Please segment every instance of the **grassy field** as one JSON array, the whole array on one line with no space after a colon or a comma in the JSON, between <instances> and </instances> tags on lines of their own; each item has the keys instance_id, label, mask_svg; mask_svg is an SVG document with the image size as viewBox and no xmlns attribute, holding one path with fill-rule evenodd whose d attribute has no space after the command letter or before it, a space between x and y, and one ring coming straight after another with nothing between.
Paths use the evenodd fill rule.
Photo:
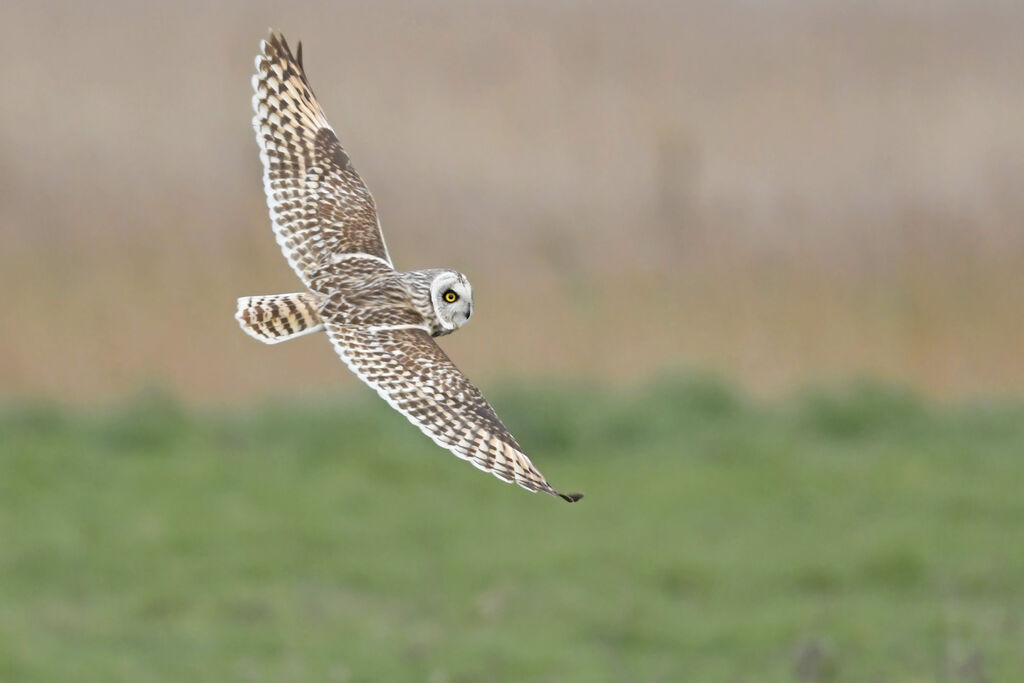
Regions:
<instances>
[{"instance_id":1,"label":"grassy field","mask_svg":"<svg viewBox=\"0 0 1024 683\"><path fill-rule=\"evenodd\" d=\"M862 384L766 404L749 401L715 380L673 379L627 393L598 386L506 386L493 392L500 411L553 483L588 495L574 506L507 486L442 453L382 403L366 396L307 405L269 404L233 413L197 414L158 394L143 395L129 407L92 412L9 403L0 413L0 680L15 681L1007 681L1024 679L1024 405L936 406L891 389Z\"/></svg>"}]
</instances>

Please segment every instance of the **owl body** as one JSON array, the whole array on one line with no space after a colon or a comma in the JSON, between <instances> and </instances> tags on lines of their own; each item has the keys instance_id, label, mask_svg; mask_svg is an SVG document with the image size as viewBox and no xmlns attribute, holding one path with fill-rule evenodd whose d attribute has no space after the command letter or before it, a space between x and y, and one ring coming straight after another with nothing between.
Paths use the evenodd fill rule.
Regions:
<instances>
[{"instance_id":1,"label":"owl body","mask_svg":"<svg viewBox=\"0 0 1024 683\"><path fill-rule=\"evenodd\" d=\"M320 294L319 314L323 320L342 324L395 325L425 326L433 338L449 334L466 323L472 313L472 290L467 278L457 271L438 269L414 270L353 274L345 273L323 279L314 290Z\"/></svg>"},{"instance_id":2,"label":"owl body","mask_svg":"<svg viewBox=\"0 0 1024 683\"><path fill-rule=\"evenodd\" d=\"M272 344L324 330L338 354L353 373L440 446L505 481L533 491L541 491L575 503L583 494L561 494L540 474L479 391L432 340L463 327L473 313L472 288L466 276L451 269L395 270L383 238L373 198L352 165L314 96L303 67L301 45L294 56L282 35L272 33L257 57L253 86L254 127L264 171L264 186L274 234L288 262L308 290L304 292L239 298L236 318L244 332L265 343Z\"/></svg>"}]
</instances>

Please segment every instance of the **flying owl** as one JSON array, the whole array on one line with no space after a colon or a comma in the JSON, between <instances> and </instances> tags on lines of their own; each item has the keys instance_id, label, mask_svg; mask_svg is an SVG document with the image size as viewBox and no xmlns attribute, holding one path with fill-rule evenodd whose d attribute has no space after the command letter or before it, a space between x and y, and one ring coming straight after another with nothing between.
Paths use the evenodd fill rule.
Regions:
<instances>
[{"instance_id":1,"label":"flying owl","mask_svg":"<svg viewBox=\"0 0 1024 683\"><path fill-rule=\"evenodd\" d=\"M253 122L264 171L263 180L273 231L285 257L308 292L238 298L236 318L244 332L270 345L324 330L338 354L351 371L442 448L509 483L576 502L583 494L563 494L554 489L537 469L479 391L433 340L461 328L473 314L472 287L464 274L448 269L396 271L383 238L374 201L333 131L311 89L303 68L301 42L294 56L282 35L272 32L255 60Z\"/></svg>"}]
</instances>

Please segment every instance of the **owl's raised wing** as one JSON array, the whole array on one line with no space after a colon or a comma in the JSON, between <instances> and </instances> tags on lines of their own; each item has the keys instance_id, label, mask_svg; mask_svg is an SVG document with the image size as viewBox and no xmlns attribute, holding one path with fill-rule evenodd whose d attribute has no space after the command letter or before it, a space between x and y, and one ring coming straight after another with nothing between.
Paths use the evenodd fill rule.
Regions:
<instances>
[{"instance_id":1,"label":"owl's raised wing","mask_svg":"<svg viewBox=\"0 0 1024 683\"><path fill-rule=\"evenodd\" d=\"M534 466L477 388L464 376L423 327L411 325L384 326L327 324L327 332L339 356L360 379L377 391L380 396L440 446L505 481L535 492L541 491L575 503L583 494L563 494L554 489Z\"/></svg>"},{"instance_id":2,"label":"owl's raised wing","mask_svg":"<svg viewBox=\"0 0 1024 683\"><path fill-rule=\"evenodd\" d=\"M312 92L301 63L301 45L298 60L292 53L283 36L272 32L261 44L261 54L256 57L256 72L252 79L254 116L253 123L264 169L264 184L270 216L277 241L292 268L308 287L319 274L328 273L348 255L371 258L392 265L381 231L373 198L351 163Z\"/></svg>"}]
</instances>

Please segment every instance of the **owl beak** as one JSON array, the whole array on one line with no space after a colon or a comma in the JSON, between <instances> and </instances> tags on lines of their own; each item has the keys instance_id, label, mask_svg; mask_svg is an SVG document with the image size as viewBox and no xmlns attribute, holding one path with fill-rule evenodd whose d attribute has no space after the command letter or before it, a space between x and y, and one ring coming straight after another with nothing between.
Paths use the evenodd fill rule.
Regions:
<instances>
[{"instance_id":1,"label":"owl beak","mask_svg":"<svg viewBox=\"0 0 1024 683\"><path fill-rule=\"evenodd\" d=\"M472 304L471 303L467 309L466 316L466 320L467 320L471 317L473 310Z\"/></svg>"}]
</instances>

